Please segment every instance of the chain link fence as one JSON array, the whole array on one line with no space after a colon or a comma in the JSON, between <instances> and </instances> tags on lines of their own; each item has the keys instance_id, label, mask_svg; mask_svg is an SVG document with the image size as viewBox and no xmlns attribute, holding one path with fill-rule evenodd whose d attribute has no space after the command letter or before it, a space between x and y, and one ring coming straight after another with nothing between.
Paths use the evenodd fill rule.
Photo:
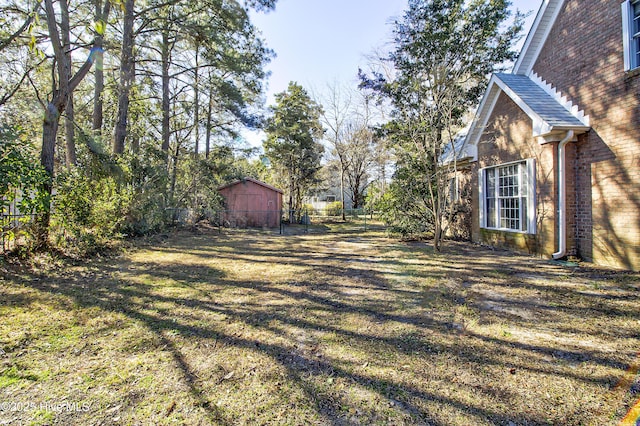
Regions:
<instances>
[{"instance_id":1,"label":"chain link fence","mask_svg":"<svg viewBox=\"0 0 640 426\"><path fill-rule=\"evenodd\" d=\"M286 211L280 210L210 210L196 211L185 208L173 208L166 211L174 225L183 226L193 225L204 220L222 232L223 229L257 229L279 233L283 235L293 235L309 233L341 232L348 233L355 233L373 230L382 230L386 228L375 212L364 209L307 209ZM14 249L26 235L29 226L35 219L37 215L33 214L22 214L7 207L0 212L0 238L2 242L0 254L6 253Z\"/></svg>"},{"instance_id":2,"label":"chain link fence","mask_svg":"<svg viewBox=\"0 0 640 426\"><path fill-rule=\"evenodd\" d=\"M189 209L169 209L174 225L185 226L193 225L204 220L213 226L217 227L220 233L224 229L258 229L275 232L285 235L309 233L336 232L362 232L370 230L382 230L386 228L375 212L364 209L312 209L290 210L207 210L196 212Z\"/></svg>"},{"instance_id":3,"label":"chain link fence","mask_svg":"<svg viewBox=\"0 0 640 426\"><path fill-rule=\"evenodd\" d=\"M26 236L27 229L30 224L33 223L37 215L33 214L20 214L9 209L0 211L0 238L2 242L0 250L0 254L4 254L16 248L16 247Z\"/></svg>"},{"instance_id":4,"label":"chain link fence","mask_svg":"<svg viewBox=\"0 0 640 426\"><path fill-rule=\"evenodd\" d=\"M283 229L281 233L286 234L311 233L322 233L326 232L339 233L355 233L364 232L372 230L384 230L385 226L374 211L365 209L339 209L334 208L322 209L308 209L288 212L287 218L283 220Z\"/></svg>"}]
</instances>

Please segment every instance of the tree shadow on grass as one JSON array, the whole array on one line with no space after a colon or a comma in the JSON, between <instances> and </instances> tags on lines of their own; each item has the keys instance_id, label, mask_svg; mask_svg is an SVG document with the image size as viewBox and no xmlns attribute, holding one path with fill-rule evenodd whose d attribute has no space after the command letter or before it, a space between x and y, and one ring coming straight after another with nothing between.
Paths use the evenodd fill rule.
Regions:
<instances>
[{"instance_id":1,"label":"tree shadow on grass","mask_svg":"<svg viewBox=\"0 0 640 426\"><path fill-rule=\"evenodd\" d=\"M381 363L379 355L387 351L391 357L418 360L428 366L450 359L465 366L488 370L515 369L533 374L550 375L607 387L615 377L593 377L579 370L571 372L542 360L555 357L622 370L627 366L615 357L541 344L520 343L455 328L455 319L434 314L427 308L404 312L402 308L421 292L389 281L396 275L377 270L365 262L351 262L357 254L322 252L322 257L311 257L299 251L296 245L284 250L270 247L263 241L237 239L231 242L219 238L194 247L185 239L150 250L158 254L185 252L201 260L201 264L147 260L140 262L125 259L111 265L101 265L88 280L43 276L24 285L34 289L70 298L76 306L95 308L124 315L153 333L170 354L190 393L214 424L233 424L238 421L215 402L211 379L201 377L182 347L183 339L195 339L213 344L219 342L242 351L265 355L286 371L286 379L301 391L322 422L328 424L349 424L358 422L350 413L373 422L385 422L390 415L396 422L441 425L448 423L427 407L446 407L476 422L546 424L542 411L515 413L492 407L491 402L517 401L518 396L508 389L481 383L470 389L478 395L477 402L446 394L436 385L448 377L425 371L409 382L391 375L381 375L340 354L311 350L295 342L291 336L296 330L331 336L358 352L367 352L372 364ZM461 273L460 261L468 288L483 284L486 274L496 269L489 259L467 258L469 253L450 253L449 261L434 261L417 255L424 270L413 275L413 279L444 279ZM234 277L210 263L212 257L217 262L263 262L275 266L294 262L304 266L306 273L291 283L273 283L266 277L257 276L250 280ZM318 378L340 382L344 387L365 389L387 403L388 407L368 408L350 400L348 394L324 388ZM527 291L542 291L551 296L562 292L526 280L507 283L515 274L496 274L509 288L520 285ZM454 291L444 291L438 300L448 306L472 306ZM499 300L524 309L538 309L551 312L559 308L543 303L520 305L519 299ZM523 273L531 269L531 259L510 258L509 270ZM615 309L616 298L598 302L612 305L600 311L602 315L634 315L625 309ZM358 315L370 329L353 327L337 319ZM589 308L565 306L561 311L578 317L590 313ZM416 267L402 261L385 259L383 267ZM551 278L563 274L556 267L537 271ZM344 285L356 290L370 290L356 297L345 295ZM346 277L358 277L356 285L337 280ZM520 319L505 316L501 318L516 324ZM403 333L393 333L394 328L408 326ZM12 300L17 304L29 303L26 298ZM421 382L435 380L432 389ZM467 391L464 384L452 388ZM250 328L255 333L244 333L243 328ZM238 301L224 292L233 292ZM532 365L530 358L541 361ZM212 319L214 314L224 319ZM510 361L504 358L516 354Z\"/></svg>"}]
</instances>

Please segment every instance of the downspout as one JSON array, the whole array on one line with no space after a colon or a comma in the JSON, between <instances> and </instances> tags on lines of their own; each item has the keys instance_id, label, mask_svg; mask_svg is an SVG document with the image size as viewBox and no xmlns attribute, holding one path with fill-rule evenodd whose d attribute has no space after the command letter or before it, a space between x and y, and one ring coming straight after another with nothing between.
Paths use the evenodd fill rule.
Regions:
<instances>
[{"instance_id":1,"label":"downspout","mask_svg":"<svg viewBox=\"0 0 640 426\"><path fill-rule=\"evenodd\" d=\"M558 244L558 251L552 254L552 258L555 260L565 257L567 248L566 217L566 180L565 159L566 155L565 150L566 143L570 143L574 136L574 130L569 130L564 138L559 142L558 149L558 203L559 207Z\"/></svg>"}]
</instances>

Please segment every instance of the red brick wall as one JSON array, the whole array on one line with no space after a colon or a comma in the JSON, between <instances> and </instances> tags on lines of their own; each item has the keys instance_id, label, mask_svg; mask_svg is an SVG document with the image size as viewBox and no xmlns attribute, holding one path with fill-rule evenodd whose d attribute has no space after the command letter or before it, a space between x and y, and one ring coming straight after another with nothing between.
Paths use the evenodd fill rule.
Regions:
<instances>
[{"instance_id":1,"label":"red brick wall","mask_svg":"<svg viewBox=\"0 0 640 426\"><path fill-rule=\"evenodd\" d=\"M588 2L581 0L567 0L532 70L589 114L592 130L579 138L567 156L568 165L573 171L570 181L569 231L570 245L577 255L587 260L632 269L640 269L640 72L623 72L623 60L620 0L603 0Z\"/></svg>"},{"instance_id":2,"label":"red brick wall","mask_svg":"<svg viewBox=\"0 0 640 426\"><path fill-rule=\"evenodd\" d=\"M555 224L556 199L555 170L557 143L541 145L532 136L532 121L506 94L501 93L487 123L487 127L478 144L478 161L472 170L473 205L478 207L478 169L485 167L532 158L536 159L537 232L534 236L515 232L491 231L479 229L479 212L474 208L472 223L472 240L539 255L550 256L555 250L556 233Z\"/></svg>"}]
</instances>

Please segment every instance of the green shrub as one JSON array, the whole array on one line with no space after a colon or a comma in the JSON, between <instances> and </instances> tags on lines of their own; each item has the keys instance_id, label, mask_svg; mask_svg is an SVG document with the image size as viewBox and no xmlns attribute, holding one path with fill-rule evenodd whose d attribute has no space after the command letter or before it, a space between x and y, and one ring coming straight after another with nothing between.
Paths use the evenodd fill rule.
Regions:
<instances>
[{"instance_id":1,"label":"green shrub","mask_svg":"<svg viewBox=\"0 0 640 426\"><path fill-rule=\"evenodd\" d=\"M4 234L3 239L16 240L18 232L25 237L23 249L29 250L31 245L34 241L34 233L31 224L32 216L44 212L50 200L48 193L44 189L44 185L49 179L45 171L37 159L36 150L34 146L23 131L19 127L0 126L0 210L4 213L0 218L0 225L4 229L6 225L15 223L15 218L3 216L13 206L22 216L18 220L21 224L18 228L9 227Z\"/></svg>"},{"instance_id":2,"label":"green shrub","mask_svg":"<svg viewBox=\"0 0 640 426\"><path fill-rule=\"evenodd\" d=\"M303 214L306 213L310 215L317 215L318 213L314 206L310 204L303 204L302 206L302 210Z\"/></svg>"},{"instance_id":3,"label":"green shrub","mask_svg":"<svg viewBox=\"0 0 640 426\"><path fill-rule=\"evenodd\" d=\"M341 216L342 214L342 202L340 201L334 201L336 202L329 203L326 210L328 216Z\"/></svg>"},{"instance_id":4,"label":"green shrub","mask_svg":"<svg viewBox=\"0 0 640 426\"><path fill-rule=\"evenodd\" d=\"M124 156L121 161L127 185L131 192L130 203L126 209L124 221L122 225L122 233L133 236L146 235L164 230L171 222L172 217L167 198L167 188L169 180L169 175L164 160L164 152L152 146L145 146L139 154Z\"/></svg>"},{"instance_id":5,"label":"green shrub","mask_svg":"<svg viewBox=\"0 0 640 426\"><path fill-rule=\"evenodd\" d=\"M119 238L132 198L131 191L125 186L121 186L111 177L105 177L98 179L91 179L82 174L81 169L76 168L59 173L56 179L52 213L52 226L56 243L60 248L69 249L82 254L90 253L109 245L113 240Z\"/></svg>"},{"instance_id":6,"label":"green shrub","mask_svg":"<svg viewBox=\"0 0 640 426\"><path fill-rule=\"evenodd\" d=\"M404 189L394 182L386 193L379 196L374 205L376 211L387 226L388 232L393 235L397 235L403 238L427 238L432 234L433 226L433 222L428 212L417 199L412 200L404 195Z\"/></svg>"}]
</instances>

